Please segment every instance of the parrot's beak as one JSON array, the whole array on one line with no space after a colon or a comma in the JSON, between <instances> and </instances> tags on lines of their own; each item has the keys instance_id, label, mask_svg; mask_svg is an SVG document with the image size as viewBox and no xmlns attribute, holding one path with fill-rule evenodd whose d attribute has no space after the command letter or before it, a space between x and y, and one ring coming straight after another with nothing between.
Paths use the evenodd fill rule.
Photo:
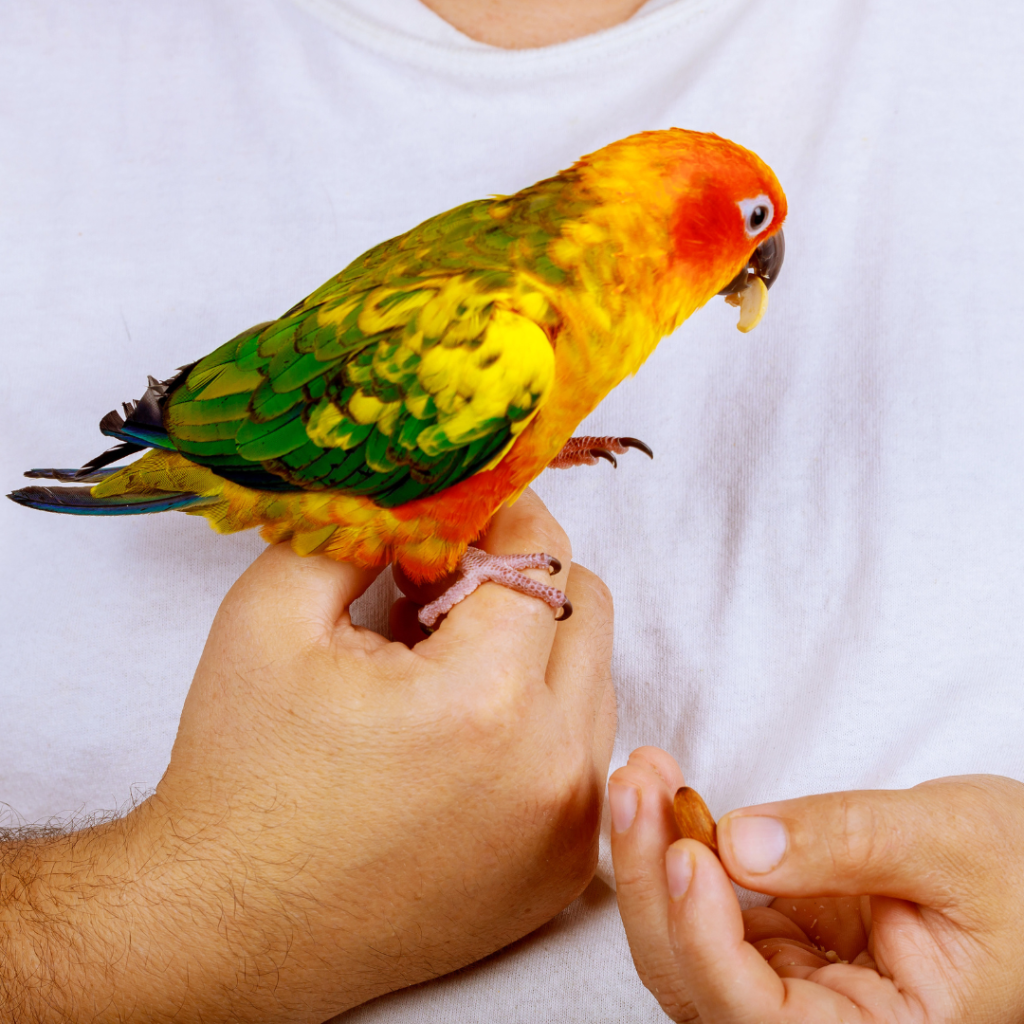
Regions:
<instances>
[{"instance_id":1,"label":"parrot's beak","mask_svg":"<svg viewBox=\"0 0 1024 1024\"><path fill-rule=\"evenodd\" d=\"M753 272L764 281L766 288L770 289L777 278L784 261L785 249L784 232L780 229L776 234L767 239L755 250L749 265Z\"/></svg>"},{"instance_id":2,"label":"parrot's beak","mask_svg":"<svg viewBox=\"0 0 1024 1024\"><path fill-rule=\"evenodd\" d=\"M767 308L767 291L776 280L784 260L785 242L781 228L776 234L767 239L756 248L744 269L718 294L725 295L727 303L739 307L741 312L738 329L744 332L750 331L759 323Z\"/></svg>"},{"instance_id":3,"label":"parrot's beak","mask_svg":"<svg viewBox=\"0 0 1024 1024\"><path fill-rule=\"evenodd\" d=\"M776 234L767 239L756 248L746 266L740 272L719 294L724 295L739 293L750 285L748 275L755 275L763 281L766 288L770 289L777 278L783 264L785 252L784 232L780 229Z\"/></svg>"}]
</instances>

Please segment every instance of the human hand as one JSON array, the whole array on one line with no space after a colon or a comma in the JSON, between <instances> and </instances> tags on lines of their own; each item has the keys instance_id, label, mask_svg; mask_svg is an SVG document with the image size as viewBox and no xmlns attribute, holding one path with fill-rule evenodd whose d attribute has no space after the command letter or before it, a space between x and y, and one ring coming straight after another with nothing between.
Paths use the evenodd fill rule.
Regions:
<instances>
[{"instance_id":1,"label":"human hand","mask_svg":"<svg viewBox=\"0 0 1024 1024\"><path fill-rule=\"evenodd\" d=\"M448 972L493 952L550 919L581 892L594 873L602 796L616 723L610 672L612 616L609 593L593 574L573 564L567 539L540 501L530 492L497 516L483 546L494 552L547 550L565 567L554 582L570 594L575 615L557 626L550 607L506 589L486 584L454 609L437 632L425 640L406 601L397 610L397 630L414 648L352 625L347 609L376 575L320 557L298 558L285 545L269 548L238 581L221 605L187 699L169 766L154 796L126 818L67 845L55 870L50 846L33 869L40 875L81 873L81 852L90 849L92 902L71 919L91 969L57 986L73 990L76 1019L126 1020L130 1008L145 1021L320 1021L379 994Z\"/></svg>"},{"instance_id":2,"label":"human hand","mask_svg":"<svg viewBox=\"0 0 1024 1024\"><path fill-rule=\"evenodd\" d=\"M638 973L672 1020L710 1024L824 1024L854 1022L861 1024L1002 1024L1024 1020L1024 785L995 775L937 779L906 790L825 794L732 811L717 823L721 862L702 843L678 839L670 801L684 779L672 757L650 746L636 751L608 782L613 822L612 847L620 910ZM772 906L741 912L729 876L743 886L776 896Z\"/></svg>"}]
</instances>

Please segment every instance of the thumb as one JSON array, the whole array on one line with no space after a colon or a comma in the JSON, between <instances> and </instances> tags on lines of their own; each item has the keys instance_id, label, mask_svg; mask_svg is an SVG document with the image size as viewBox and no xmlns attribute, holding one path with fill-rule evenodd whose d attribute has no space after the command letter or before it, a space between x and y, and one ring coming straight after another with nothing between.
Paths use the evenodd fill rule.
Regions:
<instances>
[{"instance_id":1,"label":"thumb","mask_svg":"<svg viewBox=\"0 0 1024 1024\"><path fill-rule=\"evenodd\" d=\"M997 852L1024 841L1024 786L992 775L940 779L906 790L855 791L820 795L741 809L725 815L718 824L718 841L722 862L733 879L752 890L788 897L876 895L908 900L940 910L984 901L986 893L998 893L1008 880L1000 877L1016 859Z\"/></svg>"},{"instance_id":2,"label":"thumb","mask_svg":"<svg viewBox=\"0 0 1024 1024\"><path fill-rule=\"evenodd\" d=\"M349 625L348 607L367 590L381 570L362 568L322 556L299 556L286 543L272 545L259 556L232 587L219 610L214 626L225 625L241 617L247 620L250 631L289 629L311 643L329 642L339 626Z\"/></svg>"}]
</instances>

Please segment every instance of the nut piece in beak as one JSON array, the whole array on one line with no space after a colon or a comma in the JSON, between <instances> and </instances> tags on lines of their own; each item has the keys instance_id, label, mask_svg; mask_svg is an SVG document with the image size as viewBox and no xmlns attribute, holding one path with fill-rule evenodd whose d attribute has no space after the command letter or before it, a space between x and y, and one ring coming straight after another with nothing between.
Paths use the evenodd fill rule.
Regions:
<instances>
[{"instance_id":1,"label":"nut piece in beak","mask_svg":"<svg viewBox=\"0 0 1024 1024\"><path fill-rule=\"evenodd\" d=\"M737 326L741 332L746 333L752 330L759 324L767 309L768 301L768 290L762 278L751 274L746 284L740 291L729 294L725 299L727 304L740 308L740 317Z\"/></svg>"},{"instance_id":2,"label":"nut piece in beak","mask_svg":"<svg viewBox=\"0 0 1024 1024\"><path fill-rule=\"evenodd\" d=\"M767 308L767 290L772 287L780 272L785 257L785 242L783 233L781 229L756 247L746 266L718 293L726 296L727 303L740 308L739 331L746 333L758 325Z\"/></svg>"},{"instance_id":3,"label":"nut piece in beak","mask_svg":"<svg viewBox=\"0 0 1024 1024\"><path fill-rule=\"evenodd\" d=\"M705 803L698 793L690 787L685 786L678 789L673 800L673 810L676 823L683 838L695 839L705 844L717 855L718 851L715 821Z\"/></svg>"}]
</instances>

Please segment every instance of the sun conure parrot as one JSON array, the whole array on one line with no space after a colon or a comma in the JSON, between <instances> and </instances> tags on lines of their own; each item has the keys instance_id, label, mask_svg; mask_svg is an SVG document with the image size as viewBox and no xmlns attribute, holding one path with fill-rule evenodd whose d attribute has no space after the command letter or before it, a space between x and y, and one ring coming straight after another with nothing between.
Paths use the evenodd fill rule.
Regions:
<instances>
[{"instance_id":1,"label":"sun conure parrot","mask_svg":"<svg viewBox=\"0 0 1024 1024\"><path fill-rule=\"evenodd\" d=\"M782 261L786 198L773 172L750 151L715 135L673 129L635 134L584 157L567 170L518 192L463 204L369 250L276 321L257 324L163 383L152 379L142 399L104 417L99 429L122 442L78 470L31 470L26 476L93 484L92 488L28 486L9 495L23 505L54 512L108 515L177 510L206 517L215 530L226 533L259 526L267 542L289 541L299 554L319 553L368 566L396 562L416 582L435 580L459 568L463 579L420 614L428 626L485 579L543 598L564 617L571 611L564 594L517 571L558 565L549 555L492 556L470 546L502 505L516 497L546 467L585 464L643 444L631 438L574 438L573 430L624 377L635 372L662 339L717 293L741 307L740 330L755 326ZM108 464L148 447L147 455L121 469Z\"/></svg>"}]
</instances>

